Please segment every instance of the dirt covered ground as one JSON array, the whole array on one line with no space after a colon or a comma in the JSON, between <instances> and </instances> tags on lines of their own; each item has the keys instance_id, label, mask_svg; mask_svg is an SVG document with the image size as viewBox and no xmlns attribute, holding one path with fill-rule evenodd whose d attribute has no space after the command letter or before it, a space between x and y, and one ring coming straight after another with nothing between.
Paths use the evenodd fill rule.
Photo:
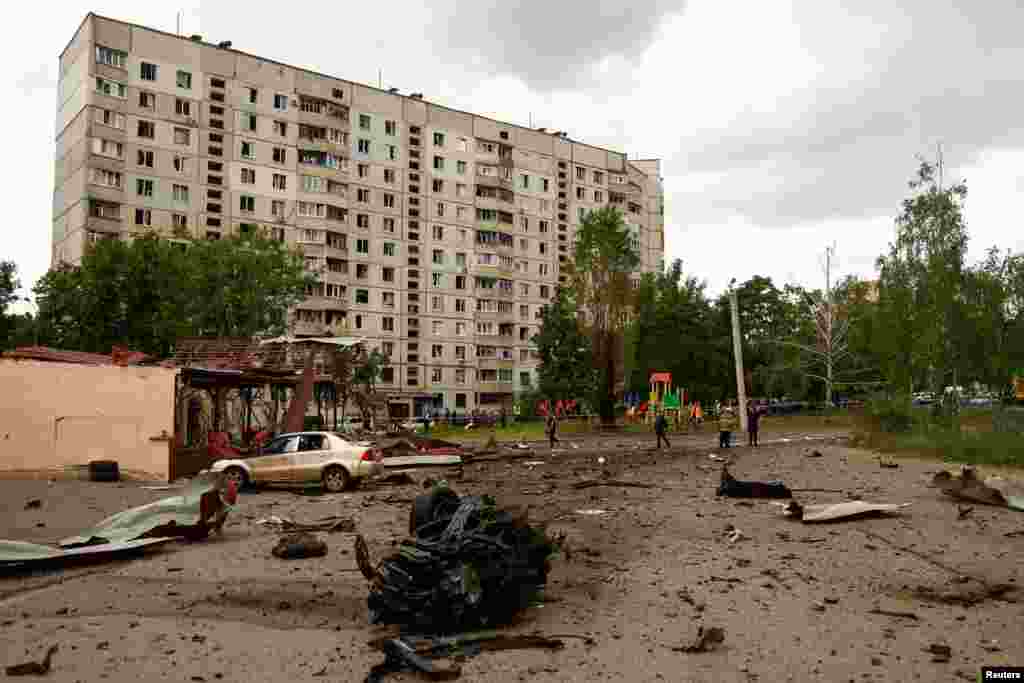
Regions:
<instances>
[{"instance_id":1,"label":"dirt covered ground","mask_svg":"<svg viewBox=\"0 0 1024 683\"><path fill-rule=\"evenodd\" d=\"M566 553L555 561L543 605L528 610L506 631L588 636L594 641L568 637L564 650L487 652L466 661L462 678L474 681L764 681L975 680L981 665L1021 665L1024 596L1011 589L987 594L985 585L1023 586L1024 514L980 505L960 520L957 505L927 485L941 464L903 459L898 469L882 469L872 454L846 447L839 433L765 433L760 448L717 451L717 432L673 437L673 449L657 453L651 436L574 437L553 453L537 443L534 458L468 465L453 486L458 493L493 493L502 504L528 506L531 518L568 537ZM175 544L139 559L0 578L0 648L3 666L40 658L52 643L59 646L49 678L54 681L360 681L383 656L366 643L383 631L367 625L367 586L356 566L351 533L320 534L330 546L326 558L283 561L270 556L278 535L255 522L272 514L306 522L333 515L350 516L379 560L406 534L409 502L422 488L418 485L363 487L347 494L308 496L288 491L244 493L220 538L192 544ZM0 485L0 538L49 542L74 534L112 513L168 495L131 484L2 481ZM912 503L901 516L811 526L785 519L772 501L716 498L721 465L708 455L729 455L736 478L785 481L792 489L835 489L795 494L801 502L838 502L857 496L872 502ZM700 626L724 628L725 641L715 652L684 653ZM654 484L654 488L572 488L574 482L601 476L604 469L617 479ZM949 662L933 661L932 644L949 646ZM42 508L25 510L24 503L41 498ZM726 538L731 527L743 534L735 543Z\"/></svg>"}]
</instances>

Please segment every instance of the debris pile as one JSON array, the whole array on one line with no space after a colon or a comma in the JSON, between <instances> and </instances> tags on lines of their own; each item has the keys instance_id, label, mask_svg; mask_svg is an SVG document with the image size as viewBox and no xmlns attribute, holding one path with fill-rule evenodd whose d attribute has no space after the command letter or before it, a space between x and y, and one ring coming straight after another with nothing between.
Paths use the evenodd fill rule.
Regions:
<instances>
[{"instance_id":1,"label":"debris pile","mask_svg":"<svg viewBox=\"0 0 1024 683\"><path fill-rule=\"evenodd\" d=\"M374 567L369 559L365 541L357 536L356 552L360 567L372 586L368 600L371 623L401 624L430 633L453 633L507 622L517 612L532 603L546 582L549 560L556 548L542 530L530 527L523 516L497 507L490 496L459 496L444 485L415 499L411 510L410 531L416 537L402 542L397 552Z\"/></svg>"},{"instance_id":2,"label":"debris pile","mask_svg":"<svg viewBox=\"0 0 1024 683\"><path fill-rule=\"evenodd\" d=\"M781 482L769 482L741 481L734 478L729 472L727 467L722 468L721 481L717 491L718 496L750 498L792 498L792 493L788 487Z\"/></svg>"},{"instance_id":3,"label":"debris pile","mask_svg":"<svg viewBox=\"0 0 1024 683\"><path fill-rule=\"evenodd\" d=\"M1014 495L1008 495L1009 491L1003 491L999 488L1008 488L1003 480L993 477L983 481L979 479L974 469L970 467L963 467L960 475L954 475L946 471L938 472L933 479L933 485L949 496L962 500L1020 510L1024 510L1024 496Z\"/></svg>"}]
</instances>

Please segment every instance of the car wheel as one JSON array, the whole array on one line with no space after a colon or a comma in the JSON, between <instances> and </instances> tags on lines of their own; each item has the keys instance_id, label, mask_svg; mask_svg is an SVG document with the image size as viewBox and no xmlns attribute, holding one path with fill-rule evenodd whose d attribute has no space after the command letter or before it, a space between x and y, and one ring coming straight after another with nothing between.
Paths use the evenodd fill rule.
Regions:
<instances>
[{"instance_id":1,"label":"car wheel","mask_svg":"<svg viewBox=\"0 0 1024 683\"><path fill-rule=\"evenodd\" d=\"M343 491L349 486L350 480L349 474L343 467L337 466L331 466L326 469L323 474L323 484L325 489L330 492L335 493Z\"/></svg>"},{"instance_id":2,"label":"car wheel","mask_svg":"<svg viewBox=\"0 0 1024 683\"><path fill-rule=\"evenodd\" d=\"M248 477L244 469L240 467L234 466L226 469L224 472L225 481L229 482L233 481L239 491L248 485Z\"/></svg>"}]
</instances>

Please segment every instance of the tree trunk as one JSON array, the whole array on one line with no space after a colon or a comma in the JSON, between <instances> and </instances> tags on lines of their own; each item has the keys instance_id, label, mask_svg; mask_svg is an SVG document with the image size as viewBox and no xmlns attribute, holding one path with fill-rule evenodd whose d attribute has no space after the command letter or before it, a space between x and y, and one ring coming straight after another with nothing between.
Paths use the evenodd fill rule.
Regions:
<instances>
[{"instance_id":1,"label":"tree trunk","mask_svg":"<svg viewBox=\"0 0 1024 683\"><path fill-rule=\"evenodd\" d=\"M606 374L604 380L603 395L600 410L601 421L602 425L613 425L615 421L615 415L614 411L615 401L614 391L615 387L615 373L616 367L614 350L614 333L609 330L603 334L604 340L604 351L606 355Z\"/></svg>"}]
</instances>

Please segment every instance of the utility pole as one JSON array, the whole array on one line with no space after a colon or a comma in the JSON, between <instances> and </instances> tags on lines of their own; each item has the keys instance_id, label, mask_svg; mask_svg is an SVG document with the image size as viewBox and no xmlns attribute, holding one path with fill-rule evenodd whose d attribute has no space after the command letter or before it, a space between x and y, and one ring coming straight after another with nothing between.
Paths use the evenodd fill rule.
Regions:
<instances>
[{"instance_id":1,"label":"utility pole","mask_svg":"<svg viewBox=\"0 0 1024 683\"><path fill-rule=\"evenodd\" d=\"M748 429L747 420L745 382L742 353L742 345L740 333L740 327L738 301L735 289L731 285L729 293L731 308L733 340L738 398L738 407L741 429L744 433Z\"/></svg>"}]
</instances>

